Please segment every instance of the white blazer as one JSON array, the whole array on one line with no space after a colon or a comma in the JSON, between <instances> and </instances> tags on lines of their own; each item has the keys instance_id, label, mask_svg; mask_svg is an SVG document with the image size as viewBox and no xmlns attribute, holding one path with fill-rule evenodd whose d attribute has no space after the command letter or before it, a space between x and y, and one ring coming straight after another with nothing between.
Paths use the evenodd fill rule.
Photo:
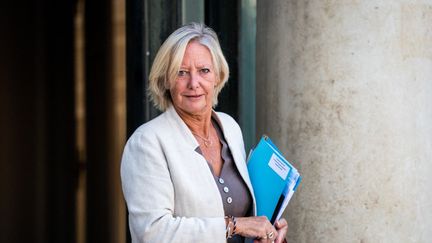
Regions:
<instances>
[{"instance_id":1,"label":"white blazer","mask_svg":"<svg viewBox=\"0 0 432 243\"><path fill-rule=\"evenodd\" d=\"M124 149L121 165L121 174L122 186L129 213L129 220L132 242L226 242L225 235L225 225L223 203L212 173L204 157L195 151L198 143L189 129L171 105L166 112L139 127L129 139ZM242 135L239 125L228 115L220 112L213 112L220 125L227 143L231 151L234 161L252 196L254 212L256 212L255 200L245 161L246 160Z\"/></svg>"}]
</instances>

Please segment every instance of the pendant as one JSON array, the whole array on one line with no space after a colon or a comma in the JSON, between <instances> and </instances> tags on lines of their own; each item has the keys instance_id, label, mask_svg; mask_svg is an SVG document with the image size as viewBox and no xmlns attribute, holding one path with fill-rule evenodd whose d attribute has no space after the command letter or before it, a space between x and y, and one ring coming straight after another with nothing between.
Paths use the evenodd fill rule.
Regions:
<instances>
[{"instance_id":1,"label":"pendant","mask_svg":"<svg viewBox=\"0 0 432 243\"><path fill-rule=\"evenodd\" d=\"M212 145L212 141L210 140L202 140L204 141L204 145L207 147L211 146Z\"/></svg>"}]
</instances>

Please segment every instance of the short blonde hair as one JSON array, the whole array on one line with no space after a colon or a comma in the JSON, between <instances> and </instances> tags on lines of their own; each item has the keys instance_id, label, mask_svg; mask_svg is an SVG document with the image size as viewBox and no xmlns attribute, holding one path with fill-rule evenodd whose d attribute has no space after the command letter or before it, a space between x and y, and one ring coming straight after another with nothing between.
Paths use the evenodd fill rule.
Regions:
<instances>
[{"instance_id":1,"label":"short blonde hair","mask_svg":"<svg viewBox=\"0 0 432 243\"><path fill-rule=\"evenodd\" d=\"M172 103L169 90L179 71L186 47L192 41L197 41L208 48L212 56L212 60L216 75L217 82L215 89L213 100L213 107L217 105L217 97L228 79L229 75L229 68L226 60L222 52L216 33L210 28L200 23L191 23L181 27L172 33L161 46L157 53L151 68L149 78L149 84L148 93L155 106L161 111L165 111Z\"/></svg>"}]
</instances>

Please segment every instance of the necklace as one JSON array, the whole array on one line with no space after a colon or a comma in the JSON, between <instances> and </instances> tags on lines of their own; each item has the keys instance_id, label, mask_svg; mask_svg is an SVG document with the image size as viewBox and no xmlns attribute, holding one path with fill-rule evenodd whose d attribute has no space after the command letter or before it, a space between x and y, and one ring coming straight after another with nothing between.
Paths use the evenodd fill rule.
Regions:
<instances>
[{"instance_id":1,"label":"necklace","mask_svg":"<svg viewBox=\"0 0 432 243\"><path fill-rule=\"evenodd\" d=\"M205 138L195 133L193 133L193 134L203 140L205 146L208 147L212 145L212 140L210 138L210 132L209 135L208 134L207 138Z\"/></svg>"}]
</instances>

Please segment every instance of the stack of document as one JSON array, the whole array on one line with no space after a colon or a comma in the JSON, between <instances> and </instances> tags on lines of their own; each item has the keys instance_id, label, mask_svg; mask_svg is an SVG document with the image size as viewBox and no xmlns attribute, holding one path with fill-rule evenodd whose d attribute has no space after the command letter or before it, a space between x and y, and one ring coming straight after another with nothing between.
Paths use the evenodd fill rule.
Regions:
<instances>
[{"instance_id":1,"label":"stack of document","mask_svg":"<svg viewBox=\"0 0 432 243\"><path fill-rule=\"evenodd\" d=\"M292 196L301 180L301 177L297 169L292 166L284 157L277 147L272 142L269 137L263 136L255 148L250 152L247 165L256 200L257 208L257 216L266 216L272 224L280 219Z\"/></svg>"}]
</instances>

